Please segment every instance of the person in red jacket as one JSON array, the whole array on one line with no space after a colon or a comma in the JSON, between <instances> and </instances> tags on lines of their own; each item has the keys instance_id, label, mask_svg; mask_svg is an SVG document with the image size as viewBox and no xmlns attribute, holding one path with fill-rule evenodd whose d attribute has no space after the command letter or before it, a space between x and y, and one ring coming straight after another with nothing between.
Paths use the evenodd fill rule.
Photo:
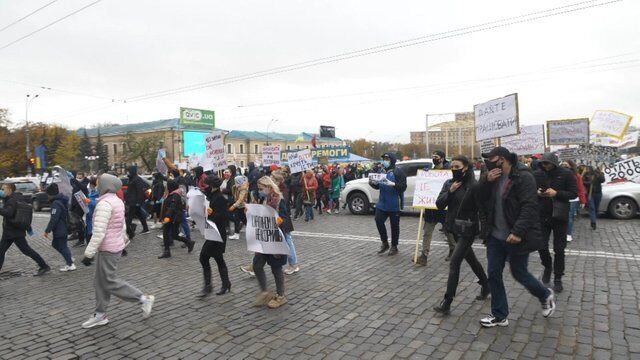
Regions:
<instances>
[{"instance_id":1,"label":"person in red jacket","mask_svg":"<svg viewBox=\"0 0 640 360\"><path fill-rule=\"evenodd\" d=\"M578 197L570 201L569 217L567 227L567 241L570 242L572 241L572 233L574 221L575 218L580 205L585 206L587 201L586 194L582 178L575 163L571 160L566 160L561 163L561 166L567 168L572 171L575 177L577 183L578 191Z\"/></svg>"},{"instance_id":2,"label":"person in red jacket","mask_svg":"<svg viewBox=\"0 0 640 360\"><path fill-rule=\"evenodd\" d=\"M304 205L305 211L305 221L314 220L313 207L316 201L316 192L318 188L318 182L312 170L307 170L301 178L300 183L302 187L302 201Z\"/></svg>"}]
</instances>

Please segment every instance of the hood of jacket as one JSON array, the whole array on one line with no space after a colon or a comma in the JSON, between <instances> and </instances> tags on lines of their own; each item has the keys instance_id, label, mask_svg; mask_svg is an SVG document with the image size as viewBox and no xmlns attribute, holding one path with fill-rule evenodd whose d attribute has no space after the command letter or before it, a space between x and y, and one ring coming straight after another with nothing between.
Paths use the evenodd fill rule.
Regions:
<instances>
[{"instance_id":1,"label":"hood of jacket","mask_svg":"<svg viewBox=\"0 0 640 360\"><path fill-rule=\"evenodd\" d=\"M137 170L138 172L137 166L133 165L131 166L130 166L128 170L128 174L127 174L130 179L138 175Z\"/></svg>"},{"instance_id":2,"label":"hood of jacket","mask_svg":"<svg viewBox=\"0 0 640 360\"><path fill-rule=\"evenodd\" d=\"M387 170L394 169L397 161L395 154L389 152L382 155L382 158L387 157L389 157L390 161L390 166L384 170Z\"/></svg>"},{"instance_id":3,"label":"hood of jacket","mask_svg":"<svg viewBox=\"0 0 640 360\"><path fill-rule=\"evenodd\" d=\"M122 181L115 176L107 174L104 174L99 177L99 182L97 188L98 194L101 196L107 193L111 193L116 194L122 187Z\"/></svg>"},{"instance_id":4,"label":"hood of jacket","mask_svg":"<svg viewBox=\"0 0 640 360\"><path fill-rule=\"evenodd\" d=\"M197 166L193 168L193 169L195 176L196 179L199 179L202 175L204 171L202 166Z\"/></svg>"},{"instance_id":5,"label":"hood of jacket","mask_svg":"<svg viewBox=\"0 0 640 360\"><path fill-rule=\"evenodd\" d=\"M546 162L551 163L556 167L560 166L559 165L559 161L558 157L554 153L548 152L549 153L544 153L541 158L540 163Z\"/></svg>"}]
</instances>

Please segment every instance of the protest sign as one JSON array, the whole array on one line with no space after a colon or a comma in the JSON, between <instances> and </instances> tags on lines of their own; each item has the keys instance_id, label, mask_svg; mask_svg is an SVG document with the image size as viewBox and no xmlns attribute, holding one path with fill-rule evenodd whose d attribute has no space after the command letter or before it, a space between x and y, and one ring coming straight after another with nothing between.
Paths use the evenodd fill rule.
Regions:
<instances>
[{"instance_id":1,"label":"protest sign","mask_svg":"<svg viewBox=\"0 0 640 360\"><path fill-rule=\"evenodd\" d=\"M218 171L227 168L227 165L224 147L223 139L223 135L222 131L212 131L205 139L205 156L207 164L206 165L205 171L209 170Z\"/></svg>"},{"instance_id":2,"label":"protest sign","mask_svg":"<svg viewBox=\"0 0 640 360\"><path fill-rule=\"evenodd\" d=\"M575 161L577 159L578 155L578 149L579 148L576 147L572 148L563 148L556 151L557 156L560 161L569 160Z\"/></svg>"},{"instance_id":3,"label":"protest sign","mask_svg":"<svg viewBox=\"0 0 640 360\"><path fill-rule=\"evenodd\" d=\"M516 135L504 137L500 139L501 146L505 147L511 152L521 155L528 155L544 153L545 151L545 140L544 125L533 125L531 126L524 126L520 128L520 133Z\"/></svg>"},{"instance_id":4,"label":"protest sign","mask_svg":"<svg viewBox=\"0 0 640 360\"><path fill-rule=\"evenodd\" d=\"M625 135L616 145L619 149L629 149L637 146L638 142L638 139L640 135L640 131L634 131Z\"/></svg>"},{"instance_id":5,"label":"protest sign","mask_svg":"<svg viewBox=\"0 0 640 360\"><path fill-rule=\"evenodd\" d=\"M613 111L599 110L594 113L590 123L590 128L591 132L597 133L610 136L619 140L622 139L625 134L632 119L632 116Z\"/></svg>"},{"instance_id":6,"label":"protest sign","mask_svg":"<svg viewBox=\"0 0 640 360\"><path fill-rule=\"evenodd\" d=\"M562 149L556 151L560 160L573 160L578 165L584 165L596 167L610 166L614 164L618 158L617 149L616 147L594 145L591 144L587 145L580 145L579 147Z\"/></svg>"},{"instance_id":7,"label":"protest sign","mask_svg":"<svg viewBox=\"0 0 640 360\"><path fill-rule=\"evenodd\" d=\"M279 145L262 145L262 166L275 165L280 165L280 161L281 157L280 158L281 149Z\"/></svg>"},{"instance_id":8,"label":"protest sign","mask_svg":"<svg viewBox=\"0 0 640 360\"><path fill-rule=\"evenodd\" d=\"M495 139L485 139L487 140L483 140L480 142L480 146L481 154L489 153L492 149L496 147L496 144Z\"/></svg>"},{"instance_id":9,"label":"protest sign","mask_svg":"<svg viewBox=\"0 0 640 360\"><path fill-rule=\"evenodd\" d=\"M548 145L571 145L588 144L590 139L589 124L589 119L585 118L579 119L555 120L547 121L547 129Z\"/></svg>"},{"instance_id":10,"label":"protest sign","mask_svg":"<svg viewBox=\"0 0 640 360\"><path fill-rule=\"evenodd\" d=\"M187 200L189 211L189 215L196 224L196 227L200 232L204 236L205 240L221 242L223 241L215 223L207 219L207 214L208 202L204 194L198 189L194 187L191 187L187 194Z\"/></svg>"},{"instance_id":11,"label":"protest sign","mask_svg":"<svg viewBox=\"0 0 640 360\"><path fill-rule=\"evenodd\" d=\"M321 164L320 158L326 157L328 162L340 161L344 161L350 157L350 146L342 146L340 147L335 147L319 148L311 149L311 155L312 159ZM300 150L286 150L281 152L281 161L283 162L288 161L289 154Z\"/></svg>"},{"instance_id":12,"label":"protest sign","mask_svg":"<svg viewBox=\"0 0 640 360\"><path fill-rule=\"evenodd\" d=\"M312 168L312 158L310 149L300 150L301 151L293 152L288 154L288 165L290 169L292 174L300 172L305 171Z\"/></svg>"},{"instance_id":13,"label":"protest sign","mask_svg":"<svg viewBox=\"0 0 640 360\"><path fill-rule=\"evenodd\" d=\"M618 162L611 166L604 168L604 173L607 183L618 180L625 180L640 183L640 157L634 157L634 158Z\"/></svg>"},{"instance_id":14,"label":"protest sign","mask_svg":"<svg viewBox=\"0 0 640 360\"><path fill-rule=\"evenodd\" d=\"M375 182L385 181L387 174L385 173L370 173L368 176L369 180Z\"/></svg>"},{"instance_id":15,"label":"protest sign","mask_svg":"<svg viewBox=\"0 0 640 360\"><path fill-rule=\"evenodd\" d=\"M76 201L82 209L85 215L86 214L89 212L89 209L86 203L85 204L86 197L82 191L79 191L73 194Z\"/></svg>"},{"instance_id":16,"label":"protest sign","mask_svg":"<svg viewBox=\"0 0 640 360\"><path fill-rule=\"evenodd\" d=\"M276 255L280 254L285 256L289 254L289 249L282 232L279 228L277 221L279 216L277 211L270 206L257 204L246 204L247 227L246 231L247 251Z\"/></svg>"},{"instance_id":17,"label":"protest sign","mask_svg":"<svg viewBox=\"0 0 640 360\"><path fill-rule=\"evenodd\" d=\"M436 201L441 190L444 184L447 180L452 178L452 172L448 170L431 170L427 171L419 170L415 179L415 184L412 207L431 209L437 209L436 205Z\"/></svg>"},{"instance_id":18,"label":"protest sign","mask_svg":"<svg viewBox=\"0 0 640 360\"><path fill-rule=\"evenodd\" d=\"M477 142L488 139L518 134L519 128L518 105L517 94L512 94L504 97L496 99L480 104L474 105L475 123L475 141Z\"/></svg>"},{"instance_id":19,"label":"protest sign","mask_svg":"<svg viewBox=\"0 0 640 360\"><path fill-rule=\"evenodd\" d=\"M166 175L168 172L168 168L166 164L163 160L166 156L166 150L164 149L159 149L157 153L156 162L156 168L159 173Z\"/></svg>"}]
</instances>

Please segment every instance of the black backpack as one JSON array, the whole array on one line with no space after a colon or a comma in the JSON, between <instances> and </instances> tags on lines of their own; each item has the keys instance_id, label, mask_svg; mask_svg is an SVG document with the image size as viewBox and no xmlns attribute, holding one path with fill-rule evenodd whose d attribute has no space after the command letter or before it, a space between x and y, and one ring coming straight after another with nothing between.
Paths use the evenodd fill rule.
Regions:
<instances>
[{"instance_id":1,"label":"black backpack","mask_svg":"<svg viewBox=\"0 0 640 360\"><path fill-rule=\"evenodd\" d=\"M11 225L21 230L28 230L31 226L33 215L33 206L23 201L16 201L16 210L14 218L10 221Z\"/></svg>"}]
</instances>

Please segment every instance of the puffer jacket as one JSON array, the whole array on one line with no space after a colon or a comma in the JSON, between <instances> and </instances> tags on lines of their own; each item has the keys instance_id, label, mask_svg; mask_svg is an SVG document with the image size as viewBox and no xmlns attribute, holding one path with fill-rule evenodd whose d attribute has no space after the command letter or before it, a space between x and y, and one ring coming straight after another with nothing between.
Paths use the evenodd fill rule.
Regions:
<instances>
[{"instance_id":1,"label":"puffer jacket","mask_svg":"<svg viewBox=\"0 0 640 360\"><path fill-rule=\"evenodd\" d=\"M248 194L248 189L246 186L240 185L234 185L232 190L233 200L232 206L233 206L237 209L241 209L245 207L245 203L247 202Z\"/></svg>"},{"instance_id":2,"label":"puffer jacket","mask_svg":"<svg viewBox=\"0 0 640 360\"><path fill-rule=\"evenodd\" d=\"M124 203L114 193L106 193L98 199L93 218L93 234L91 239L85 250L84 256L88 258L93 258L98 251L103 251L111 253L119 253L126 247L125 232L125 212Z\"/></svg>"},{"instance_id":3,"label":"puffer jacket","mask_svg":"<svg viewBox=\"0 0 640 360\"><path fill-rule=\"evenodd\" d=\"M50 220L45 230L45 233L52 233L54 238L66 238L68 235L68 219L69 213L68 202L68 198L62 194L57 194L51 204L51 215Z\"/></svg>"}]
</instances>

